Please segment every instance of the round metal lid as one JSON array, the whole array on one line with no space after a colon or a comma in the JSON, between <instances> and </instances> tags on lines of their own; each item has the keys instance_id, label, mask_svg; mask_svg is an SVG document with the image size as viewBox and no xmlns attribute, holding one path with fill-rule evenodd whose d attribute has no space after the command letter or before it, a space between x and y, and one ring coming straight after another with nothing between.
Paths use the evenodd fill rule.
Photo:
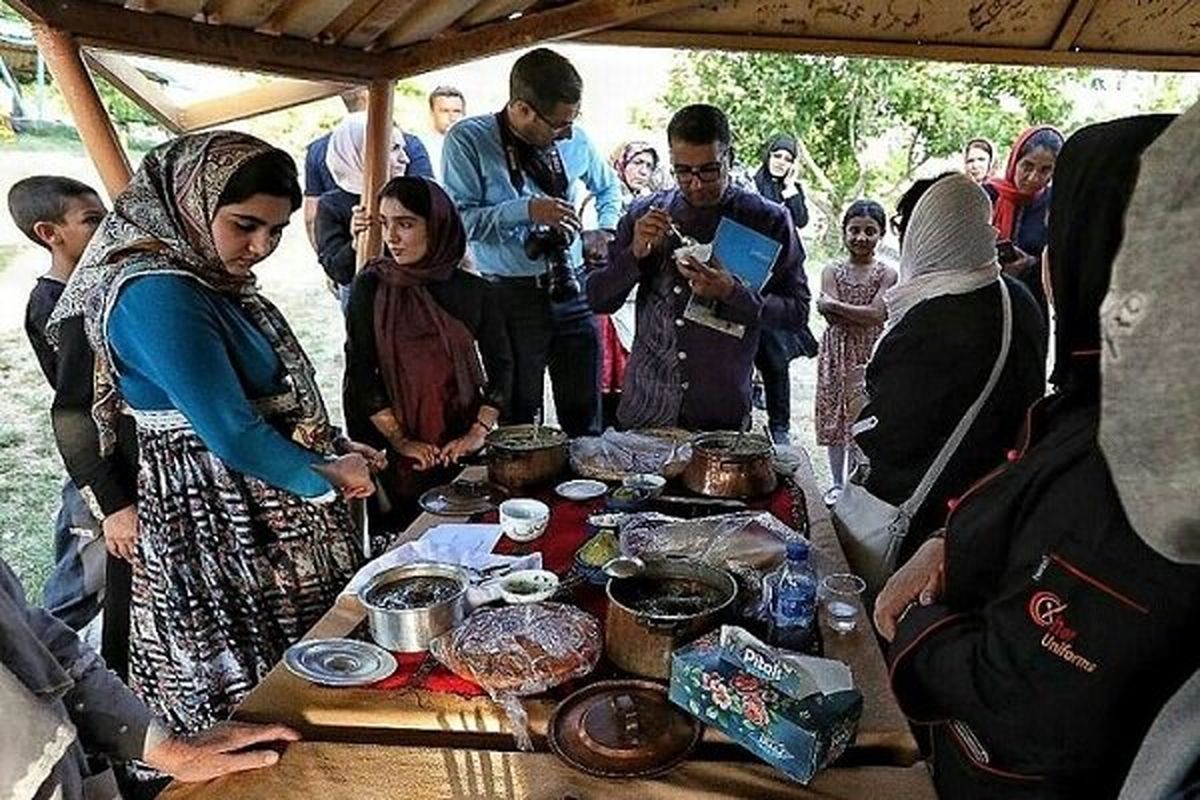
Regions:
<instances>
[{"instance_id":1,"label":"round metal lid","mask_svg":"<svg viewBox=\"0 0 1200 800\"><path fill-rule=\"evenodd\" d=\"M602 777L644 777L662 774L680 764L699 742L702 728L700 722L669 702L666 687L660 684L639 680L611 680L596 683L579 690L562 701L555 709L549 722L549 742L552 750L569 765L585 773Z\"/></svg>"},{"instance_id":2,"label":"round metal lid","mask_svg":"<svg viewBox=\"0 0 1200 800\"><path fill-rule=\"evenodd\" d=\"M387 651L369 642L339 638L305 640L294 644L285 652L284 663L291 672L301 678L320 685L335 687L352 687L370 684L388 677L394 673L397 667L396 659Z\"/></svg>"},{"instance_id":3,"label":"round metal lid","mask_svg":"<svg viewBox=\"0 0 1200 800\"><path fill-rule=\"evenodd\" d=\"M469 516L486 512L494 509L509 496L503 488L484 481L459 481L432 488L420 496L419 503L423 510L437 515L454 516Z\"/></svg>"}]
</instances>

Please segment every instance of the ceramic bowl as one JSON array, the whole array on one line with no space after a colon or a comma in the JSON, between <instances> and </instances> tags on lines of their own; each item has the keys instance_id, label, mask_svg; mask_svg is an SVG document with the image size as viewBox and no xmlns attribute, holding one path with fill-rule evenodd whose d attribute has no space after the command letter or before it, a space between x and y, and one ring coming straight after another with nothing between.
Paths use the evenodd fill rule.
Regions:
<instances>
[{"instance_id":1,"label":"ceramic bowl","mask_svg":"<svg viewBox=\"0 0 1200 800\"><path fill-rule=\"evenodd\" d=\"M549 520L550 510L546 504L534 499L526 498L516 498L502 502L499 507L499 520L502 533L514 541L523 542L535 540L545 532Z\"/></svg>"},{"instance_id":2,"label":"ceramic bowl","mask_svg":"<svg viewBox=\"0 0 1200 800\"><path fill-rule=\"evenodd\" d=\"M501 598L506 602L512 604L522 604L539 602L550 598L558 589L560 581L557 575L551 571L538 569L531 569L517 571L501 578L499 586Z\"/></svg>"},{"instance_id":3,"label":"ceramic bowl","mask_svg":"<svg viewBox=\"0 0 1200 800\"><path fill-rule=\"evenodd\" d=\"M623 486L647 492L650 497L656 497L661 494L667 482L664 477L656 474L648 473L639 473L624 478L622 482Z\"/></svg>"}]
</instances>

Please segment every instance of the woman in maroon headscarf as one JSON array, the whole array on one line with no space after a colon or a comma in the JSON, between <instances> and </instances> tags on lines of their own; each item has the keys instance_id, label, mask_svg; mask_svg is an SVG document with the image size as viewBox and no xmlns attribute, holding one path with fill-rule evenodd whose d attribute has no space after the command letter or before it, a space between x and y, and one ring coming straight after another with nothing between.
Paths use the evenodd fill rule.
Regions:
<instances>
[{"instance_id":1,"label":"woman in maroon headscarf","mask_svg":"<svg viewBox=\"0 0 1200 800\"><path fill-rule=\"evenodd\" d=\"M1063 135L1053 127L1043 125L1029 128L1018 137L1011 148L1003 177L990 179L983 186L993 202L993 224L998 232L998 248L1001 266L1006 273L1021 280L1031 292L1046 318L1048 310L1041 278L1041 255L1046 243L1047 231L1047 217L1051 196L1051 182L1056 161L1064 142Z\"/></svg>"},{"instance_id":2,"label":"woman in maroon headscarf","mask_svg":"<svg viewBox=\"0 0 1200 800\"><path fill-rule=\"evenodd\" d=\"M387 470L380 475L381 491L369 506L374 531L400 531L416 514L419 493L452 477L450 470L463 457L482 448L486 434L494 428L511 392L513 365L506 331L486 281L459 268L467 249L463 221L443 188L424 178L402 177L389 181L381 192L380 212L389 255L372 261L354 280L348 311L344 403L348 430L374 446L392 451Z\"/></svg>"}]
</instances>

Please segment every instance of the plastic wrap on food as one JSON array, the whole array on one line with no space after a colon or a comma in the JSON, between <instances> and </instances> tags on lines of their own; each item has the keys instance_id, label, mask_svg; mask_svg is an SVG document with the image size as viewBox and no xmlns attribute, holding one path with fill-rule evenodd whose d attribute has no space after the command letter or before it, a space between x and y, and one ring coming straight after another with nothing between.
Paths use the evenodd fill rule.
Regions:
<instances>
[{"instance_id":1,"label":"plastic wrap on food","mask_svg":"<svg viewBox=\"0 0 1200 800\"><path fill-rule=\"evenodd\" d=\"M437 659L455 674L478 683L506 711L518 745L523 750L532 750L526 714L517 697L541 693L566 681L586 675L594 669L602 652L601 627L595 617L572 606L556 603L535 603L478 610L455 629L432 641L430 650Z\"/></svg>"},{"instance_id":2,"label":"plastic wrap on food","mask_svg":"<svg viewBox=\"0 0 1200 800\"><path fill-rule=\"evenodd\" d=\"M692 455L690 435L683 431L664 430L654 431L618 431L609 428L599 437L581 437L571 441L570 460L573 469L580 475L601 480L618 480L633 474L646 473L657 474L669 478L675 477L682 473Z\"/></svg>"},{"instance_id":3,"label":"plastic wrap on food","mask_svg":"<svg viewBox=\"0 0 1200 800\"><path fill-rule=\"evenodd\" d=\"M785 560L787 543L805 540L802 535L767 511L745 511L686 520L655 513L629 514L622 523L620 537L622 553L641 557L660 555L684 555L699 559L713 566L729 570L737 580L742 591L742 602L748 608L754 606L762 592L762 579ZM818 572L825 572L822 554L813 550Z\"/></svg>"}]
</instances>

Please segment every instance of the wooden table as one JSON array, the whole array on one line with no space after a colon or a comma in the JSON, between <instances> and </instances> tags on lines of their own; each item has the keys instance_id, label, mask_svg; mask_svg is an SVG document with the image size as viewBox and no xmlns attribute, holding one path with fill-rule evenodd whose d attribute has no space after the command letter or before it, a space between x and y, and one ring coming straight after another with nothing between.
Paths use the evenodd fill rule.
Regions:
<instances>
[{"instance_id":1,"label":"wooden table","mask_svg":"<svg viewBox=\"0 0 1200 800\"><path fill-rule=\"evenodd\" d=\"M412 800L447 797L593 797L600 782L569 769L548 753L517 753L503 713L491 700L417 690L329 689L298 679L279 663L241 705L234 716L242 720L287 723L300 731L307 743L289 748L278 768L251 776L222 780L198 789L174 786L167 797L231 800L239 796L280 796L280 779L290 774L323 800L351 797L367 800L377 795L364 783L351 792L347 771L372 776L368 764L388 762L388 772L404 768L412 781L397 784L380 776L377 786L390 786ZM839 763L816 778L808 791L802 791L712 729L687 766L655 781L638 781L637 797L857 797L936 798L916 744L889 688L886 666L865 615L856 631L842 636L825 629L826 655L849 663L865 702L856 742ZM826 571L848 570L810 466L804 465L795 476L807 499L811 539ZM304 637L325 638L349 635L366 617L357 599L345 595ZM552 701L531 697L525 702L535 743L543 747ZM424 514L409 527L401 541L410 541L448 518ZM311 785L326 765L339 764L328 787ZM242 782L251 782L259 793L228 792ZM481 477L473 467L464 476Z\"/></svg>"}]
</instances>

